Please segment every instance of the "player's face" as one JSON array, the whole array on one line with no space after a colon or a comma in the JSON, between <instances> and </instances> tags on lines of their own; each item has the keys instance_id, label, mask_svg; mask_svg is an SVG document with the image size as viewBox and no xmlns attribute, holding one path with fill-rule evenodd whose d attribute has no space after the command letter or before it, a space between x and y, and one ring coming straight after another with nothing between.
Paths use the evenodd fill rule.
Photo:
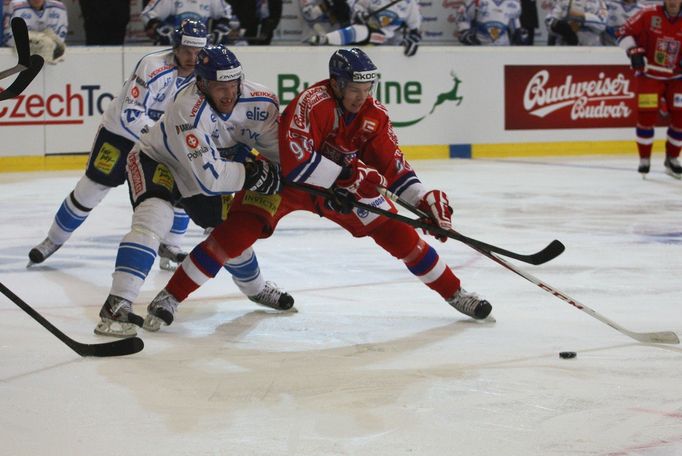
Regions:
<instances>
[{"instance_id":1,"label":"player's face","mask_svg":"<svg viewBox=\"0 0 682 456\"><path fill-rule=\"evenodd\" d=\"M372 91L373 83L369 82L358 83L348 82L345 87L341 92L341 98L342 104L345 110L352 113L357 113L370 95Z\"/></svg>"},{"instance_id":2,"label":"player's face","mask_svg":"<svg viewBox=\"0 0 682 456\"><path fill-rule=\"evenodd\" d=\"M682 0L664 0L664 4L665 8L669 15L673 16L677 16L680 12L681 7L682 3Z\"/></svg>"},{"instance_id":3,"label":"player's face","mask_svg":"<svg viewBox=\"0 0 682 456\"><path fill-rule=\"evenodd\" d=\"M231 81L208 81L205 87L206 94L211 100L220 113L224 114L228 114L232 112L238 100L240 80L233 80Z\"/></svg>"},{"instance_id":4,"label":"player's face","mask_svg":"<svg viewBox=\"0 0 682 456\"><path fill-rule=\"evenodd\" d=\"M181 69L189 72L193 71L196 63L197 57L202 48L197 47L183 46L179 46L174 50L177 61Z\"/></svg>"}]
</instances>

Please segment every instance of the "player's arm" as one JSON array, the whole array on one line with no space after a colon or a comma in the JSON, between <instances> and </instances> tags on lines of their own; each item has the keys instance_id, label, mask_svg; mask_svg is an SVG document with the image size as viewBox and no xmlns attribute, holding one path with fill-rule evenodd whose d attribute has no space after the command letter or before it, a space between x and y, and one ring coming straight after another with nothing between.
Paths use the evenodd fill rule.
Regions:
<instances>
[{"instance_id":1,"label":"player's arm","mask_svg":"<svg viewBox=\"0 0 682 456\"><path fill-rule=\"evenodd\" d=\"M646 59L645 57L646 51L644 47L639 45L637 39L641 34L643 29L644 19L643 10L641 10L631 17L620 27L616 33L619 47L625 51L631 63L631 67L637 71L644 71L646 64Z\"/></svg>"},{"instance_id":2,"label":"player's arm","mask_svg":"<svg viewBox=\"0 0 682 456\"><path fill-rule=\"evenodd\" d=\"M140 15L145 29L145 33L151 40L157 40L157 29L167 17L173 14L173 3L169 1L157 0L151 0L143 10Z\"/></svg>"},{"instance_id":3,"label":"player's arm","mask_svg":"<svg viewBox=\"0 0 682 456\"><path fill-rule=\"evenodd\" d=\"M254 142L251 146L257 150L263 157L274 163L279 163L280 159L279 154L279 128L280 120L279 105L274 94L272 101L259 102L258 105L261 109L261 112L265 112L267 116L265 120L261 122L262 128Z\"/></svg>"},{"instance_id":4,"label":"player's arm","mask_svg":"<svg viewBox=\"0 0 682 456\"><path fill-rule=\"evenodd\" d=\"M596 33L600 33L606 30L606 26L608 14L608 9L604 0L597 0L595 3L596 8L595 11L589 12L585 12L584 15L583 25L591 30Z\"/></svg>"},{"instance_id":5,"label":"player's arm","mask_svg":"<svg viewBox=\"0 0 682 456\"><path fill-rule=\"evenodd\" d=\"M322 114L320 109L314 109L304 110L301 106L301 98L296 105L290 104L284 113L279 134L280 154L280 160L283 174L286 180L326 188L330 188L335 182L342 170L342 167L318 152L324 138L322 132L326 128L331 129L328 125L332 120Z\"/></svg>"},{"instance_id":6,"label":"player's arm","mask_svg":"<svg viewBox=\"0 0 682 456\"><path fill-rule=\"evenodd\" d=\"M154 94L150 93L149 85L146 76L151 68L144 60L139 62L134 71L126 83L122 92L123 99L121 109L120 120L121 126L133 136L138 139L144 129L154 125L154 120L150 118L147 112L147 105L148 101Z\"/></svg>"}]
</instances>

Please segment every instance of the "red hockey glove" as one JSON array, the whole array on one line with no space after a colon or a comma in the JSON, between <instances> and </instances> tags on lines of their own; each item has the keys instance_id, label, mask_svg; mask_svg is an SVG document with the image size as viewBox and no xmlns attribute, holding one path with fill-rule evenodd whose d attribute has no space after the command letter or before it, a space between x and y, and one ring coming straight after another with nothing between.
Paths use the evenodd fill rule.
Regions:
<instances>
[{"instance_id":1,"label":"red hockey glove","mask_svg":"<svg viewBox=\"0 0 682 456\"><path fill-rule=\"evenodd\" d=\"M386 187L387 183L385 177L376 170L367 166L362 160L357 160L348 167L344 168L335 182L336 186L347 190L359 199L364 198L373 198L379 196L378 186Z\"/></svg>"},{"instance_id":2,"label":"red hockey glove","mask_svg":"<svg viewBox=\"0 0 682 456\"><path fill-rule=\"evenodd\" d=\"M452 229L451 222L451 218L453 211L450 205L446 194L439 190L431 190L425 194L419 202L417 206L420 210L429 214L430 218L422 221L432 224L446 230ZM447 241L447 236L439 235L430 233L442 242ZM425 233L429 230L424 229Z\"/></svg>"},{"instance_id":3,"label":"red hockey glove","mask_svg":"<svg viewBox=\"0 0 682 456\"><path fill-rule=\"evenodd\" d=\"M632 47L626 51L628 56L631 61L631 66L634 70L639 71L643 71L645 68L645 49L641 47Z\"/></svg>"}]
</instances>

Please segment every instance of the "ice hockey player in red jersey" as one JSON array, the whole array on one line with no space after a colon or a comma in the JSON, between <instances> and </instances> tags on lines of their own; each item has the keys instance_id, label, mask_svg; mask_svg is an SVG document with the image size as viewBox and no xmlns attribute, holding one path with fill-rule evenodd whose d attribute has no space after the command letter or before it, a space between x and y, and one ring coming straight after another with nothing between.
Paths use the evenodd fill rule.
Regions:
<instances>
[{"instance_id":1,"label":"ice hockey player in red jersey","mask_svg":"<svg viewBox=\"0 0 682 456\"><path fill-rule=\"evenodd\" d=\"M250 198L243 192L236 197L230 211L230 216L213 231L208 238L194 249L155 300L174 300L180 302L212 276L197 266L206 255L221 264L238 255L258 239L270 236L281 218L294 210L306 210L332 220L356 237L369 236L382 248L405 264L410 271L459 311L475 319L485 319L492 310L489 302L461 288L460 281L432 247L423 240L414 228L400 222L348 206L347 197L395 212L394 204L379 194L377 186L385 187L429 214L431 223L445 229L450 229L452 211L445 193L437 189L429 190L423 185L401 152L386 109L370 94L379 74L376 66L361 49L337 49L329 61L329 79L314 84L292 101L284 111L279 130L279 151L282 169L286 181L335 190L339 198L327 199L315 196L286 185L278 195Z\"/></svg>"},{"instance_id":2,"label":"ice hockey player in red jersey","mask_svg":"<svg viewBox=\"0 0 682 456\"><path fill-rule=\"evenodd\" d=\"M640 162L638 171L644 176L649 172L651 152L654 140L654 127L662 97L664 99L670 113L670 123L665 144L666 156L664 163L666 173L678 179L682 178L682 169L678 159L682 145L682 68L681 64L682 24L681 10L682 0L664 0L663 5L648 5L627 21L618 32L619 46L625 50L636 73L637 107L638 111L636 133Z\"/></svg>"}]
</instances>

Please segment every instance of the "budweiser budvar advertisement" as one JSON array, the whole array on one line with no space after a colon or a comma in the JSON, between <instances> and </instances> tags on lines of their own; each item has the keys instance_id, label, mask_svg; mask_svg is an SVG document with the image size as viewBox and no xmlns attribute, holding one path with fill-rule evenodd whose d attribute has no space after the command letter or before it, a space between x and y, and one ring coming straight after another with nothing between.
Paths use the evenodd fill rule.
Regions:
<instances>
[{"instance_id":1,"label":"budweiser budvar advertisement","mask_svg":"<svg viewBox=\"0 0 682 456\"><path fill-rule=\"evenodd\" d=\"M505 130L528 129L612 128L617 127L634 127L636 123L636 98L632 70L626 65L566 65L538 66L514 65L505 67Z\"/></svg>"}]
</instances>

